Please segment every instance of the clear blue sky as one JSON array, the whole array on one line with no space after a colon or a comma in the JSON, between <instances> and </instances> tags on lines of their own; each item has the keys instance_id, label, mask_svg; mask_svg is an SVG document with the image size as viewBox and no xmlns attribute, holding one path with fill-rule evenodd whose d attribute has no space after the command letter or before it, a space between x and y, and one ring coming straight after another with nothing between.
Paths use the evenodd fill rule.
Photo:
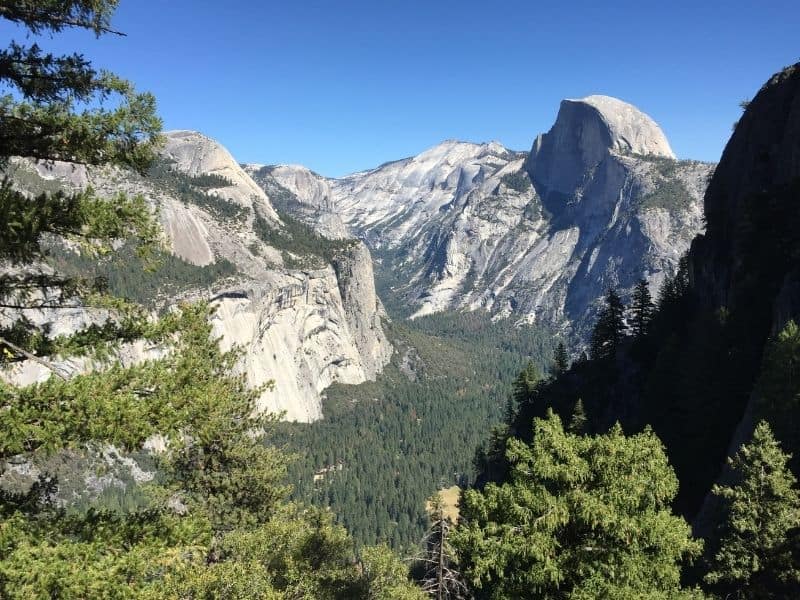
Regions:
<instances>
[{"instance_id":1,"label":"clear blue sky","mask_svg":"<svg viewBox=\"0 0 800 600\"><path fill-rule=\"evenodd\" d=\"M252 0L121 0L113 25L129 35L99 39L75 32L42 41L45 48L75 49L156 94L166 128L197 129L221 141L241 162L300 163L326 175L337 176L417 153L447 138L475 141L497 140L514 149L528 149L536 134L550 128L562 98L598 93L616 96L637 105L660 123L679 157L717 161L739 112L738 102L753 95L773 72L800 59L800 9L796 1L683 1L589 2L404 0L263 2ZM6 25L0 25L0 39L21 36Z\"/></svg>"}]
</instances>

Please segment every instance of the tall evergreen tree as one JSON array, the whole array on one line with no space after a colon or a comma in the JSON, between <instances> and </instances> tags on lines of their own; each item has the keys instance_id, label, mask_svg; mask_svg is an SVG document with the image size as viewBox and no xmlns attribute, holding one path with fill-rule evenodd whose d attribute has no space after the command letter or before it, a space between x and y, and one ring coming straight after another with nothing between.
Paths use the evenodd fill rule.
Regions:
<instances>
[{"instance_id":1,"label":"tall evergreen tree","mask_svg":"<svg viewBox=\"0 0 800 600\"><path fill-rule=\"evenodd\" d=\"M568 429L570 433L577 434L582 434L586 427L587 421L587 417L582 399L580 397L576 402Z\"/></svg>"},{"instance_id":2,"label":"tall evergreen tree","mask_svg":"<svg viewBox=\"0 0 800 600\"><path fill-rule=\"evenodd\" d=\"M626 329L624 318L625 308L620 297L613 288L609 288L605 298L605 305L600 312L591 337L590 348L592 358L610 358L614 356Z\"/></svg>"},{"instance_id":3,"label":"tall evergreen tree","mask_svg":"<svg viewBox=\"0 0 800 600\"><path fill-rule=\"evenodd\" d=\"M644 336L647 332L654 313L655 306L652 299L646 279L640 279L636 285L632 296L631 311L632 316L631 321L631 327L634 337L638 339Z\"/></svg>"},{"instance_id":4,"label":"tall evergreen tree","mask_svg":"<svg viewBox=\"0 0 800 600\"><path fill-rule=\"evenodd\" d=\"M506 423L510 423L513 419L516 412L521 405L527 402L531 401L539 384L542 379L540 371L532 361L528 361L527 365L519 374L512 384L512 395L508 401L506 411Z\"/></svg>"},{"instance_id":5,"label":"tall evergreen tree","mask_svg":"<svg viewBox=\"0 0 800 600\"><path fill-rule=\"evenodd\" d=\"M117 165L143 171L154 157L162 121L156 115L153 95L137 93L130 83L109 72L95 70L81 54L57 55L45 51L36 43L24 45L13 41L0 54L0 84L9 92L0 97L0 168L8 169L16 156L45 161L61 161L78 165ZM119 195L111 199L100 198L90 189L77 192L44 193L32 199L15 190L7 178L0 185L0 261L15 268L0 276L0 315L14 324L0 330L0 360L32 359L47 364L39 355L46 347L44 334L27 319L17 317L17 311L32 308L55 308L74 305L78 299L97 301L104 282L78 277L62 277L41 265L47 251L41 243L49 234L78 243L84 252L100 256L110 251L113 239L136 237L143 252L156 246L159 232L143 198ZM116 0L25 1L1 0L0 17L24 26L33 35L58 33L66 29L85 29L100 35L112 32L109 21L117 4ZM109 327L103 336L113 337Z\"/></svg>"},{"instance_id":6,"label":"tall evergreen tree","mask_svg":"<svg viewBox=\"0 0 800 600\"><path fill-rule=\"evenodd\" d=\"M800 557L794 548L800 535L800 493L796 486L796 480L787 467L788 456L782 452L768 424L762 420L757 426L750 443L743 446L729 462L735 481L732 485L714 486L713 493L723 499L724 515L720 545L712 560L706 581L725 597L745 599L753 598L770 599L797 597L800 593Z\"/></svg>"},{"instance_id":7,"label":"tall evergreen tree","mask_svg":"<svg viewBox=\"0 0 800 600\"><path fill-rule=\"evenodd\" d=\"M557 376L566 372L569 368L569 357L564 342L560 341L556 348L554 355L553 371L553 375Z\"/></svg>"},{"instance_id":8,"label":"tall evergreen tree","mask_svg":"<svg viewBox=\"0 0 800 600\"><path fill-rule=\"evenodd\" d=\"M794 473L800 472L800 327L793 321L789 321L781 332L768 344L764 354L761 372L756 387L756 407L759 415L771 423L776 437L784 448L792 455L789 463Z\"/></svg>"}]
</instances>

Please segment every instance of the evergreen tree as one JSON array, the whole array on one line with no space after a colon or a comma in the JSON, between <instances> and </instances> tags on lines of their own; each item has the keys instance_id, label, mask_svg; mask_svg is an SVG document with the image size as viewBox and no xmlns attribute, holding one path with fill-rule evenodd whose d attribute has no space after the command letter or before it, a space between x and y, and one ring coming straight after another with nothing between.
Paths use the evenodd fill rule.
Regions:
<instances>
[{"instance_id":1,"label":"evergreen tree","mask_svg":"<svg viewBox=\"0 0 800 600\"><path fill-rule=\"evenodd\" d=\"M381 545L362 549L362 561L364 578L362 597L369 600L423 600L425 593L418 587L412 584L408 579L408 568L386 545Z\"/></svg>"},{"instance_id":2,"label":"evergreen tree","mask_svg":"<svg viewBox=\"0 0 800 600\"><path fill-rule=\"evenodd\" d=\"M647 281L641 278L637 283L633 292L631 308L632 317L631 327L634 337L638 339L644 336L647 332L653 316L655 306L652 300Z\"/></svg>"},{"instance_id":3,"label":"evergreen tree","mask_svg":"<svg viewBox=\"0 0 800 600\"><path fill-rule=\"evenodd\" d=\"M680 589L680 563L700 554L701 543L690 538L690 528L684 520L671 514L670 503L677 490L677 481L658 439L649 431L626 438L618 425L602 436L578 436L564 432L560 419L551 413L547 419L535 419L532 446L512 438L507 446L512 475L503 485L489 483L483 491L467 490L462 497L460 523L451 536L465 576L484 598L679 598L700 597L698 592Z\"/></svg>"},{"instance_id":4,"label":"evergreen tree","mask_svg":"<svg viewBox=\"0 0 800 600\"><path fill-rule=\"evenodd\" d=\"M759 415L772 424L775 435L783 447L792 455L789 462L792 472L800 472L800 327L793 321L789 321L781 332L768 344L764 354L761 372L756 387L756 407Z\"/></svg>"},{"instance_id":5,"label":"evergreen tree","mask_svg":"<svg viewBox=\"0 0 800 600\"><path fill-rule=\"evenodd\" d=\"M590 348L592 357L597 359L610 358L614 356L626 329L624 318L625 309L621 299L613 288L609 288L605 298L605 305L600 312L591 337Z\"/></svg>"},{"instance_id":6,"label":"evergreen tree","mask_svg":"<svg viewBox=\"0 0 800 600\"><path fill-rule=\"evenodd\" d=\"M568 429L570 433L581 435L584 431L587 423L587 417L582 399L580 397L576 402Z\"/></svg>"},{"instance_id":7,"label":"evergreen tree","mask_svg":"<svg viewBox=\"0 0 800 600\"><path fill-rule=\"evenodd\" d=\"M569 356L563 341L560 341L556 348L554 355L554 361L552 371L554 376L560 375L566 372L569 368Z\"/></svg>"},{"instance_id":8,"label":"evergreen tree","mask_svg":"<svg viewBox=\"0 0 800 600\"><path fill-rule=\"evenodd\" d=\"M423 553L417 562L421 565L423 572L421 579L421 586L423 591L436 600L461 600L469 597L469 591L457 567L454 551L450 544L449 537L453 524L450 518L445 514L443 502L441 496L437 493L429 500L429 513L430 525L423 542Z\"/></svg>"},{"instance_id":9,"label":"evergreen tree","mask_svg":"<svg viewBox=\"0 0 800 600\"><path fill-rule=\"evenodd\" d=\"M513 419L516 412L521 405L531 401L542 378L539 370L532 361L528 361L527 365L519 374L512 384L512 394L508 402L506 412L506 423L510 423Z\"/></svg>"},{"instance_id":10,"label":"evergreen tree","mask_svg":"<svg viewBox=\"0 0 800 600\"><path fill-rule=\"evenodd\" d=\"M800 526L800 492L796 487L796 480L787 467L788 456L782 452L768 424L762 420L757 426L750 443L741 447L729 463L736 481L731 485L716 485L712 492L723 499L725 509L720 546L713 558L705 581L726 597L770 599L797 597L800 592L800 558L792 546L796 544Z\"/></svg>"},{"instance_id":11,"label":"evergreen tree","mask_svg":"<svg viewBox=\"0 0 800 600\"><path fill-rule=\"evenodd\" d=\"M130 83L106 71L96 71L81 54L57 55L45 52L37 43L23 45L13 41L0 54L0 84L9 91L0 97L0 168L7 168L13 157L26 157L37 160L61 161L78 165L117 165L144 171L154 158L162 122L156 115L153 95L137 93ZM35 308L73 306L77 299L100 301L94 294L102 290L104 282L78 277L62 277L40 266L46 252L41 240L50 235L77 242L84 252L100 256L110 252L113 239L137 237L143 254L156 246L160 235L143 197L128 198L121 194L112 199L98 198L91 189L75 192L44 193L34 198L25 197L5 178L0 185L0 261L17 268L7 271L0 279L0 316L14 324L0 329L0 341L3 360L33 359L48 365L40 356L44 334L29 321L3 311ZM109 22L117 0L82 0L37 2L4 0L0 2L0 17L24 26L32 34L55 34L69 28L88 29L98 35L113 33ZM16 333L17 341L10 339L9 333Z\"/></svg>"}]
</instances>

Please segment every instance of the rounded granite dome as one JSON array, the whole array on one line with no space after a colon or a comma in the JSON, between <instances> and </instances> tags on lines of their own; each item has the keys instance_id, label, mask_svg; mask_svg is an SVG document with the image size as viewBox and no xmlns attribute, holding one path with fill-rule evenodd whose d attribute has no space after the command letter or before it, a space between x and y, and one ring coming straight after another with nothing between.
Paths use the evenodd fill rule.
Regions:
<instances>
[{"instance_id":1,"label":"rounded granite dome","mask_svg":"<svg viewBox=\"0 0 800 600\"><path fill-rule=\"evenodd\" d=\"M602 95L592 95L581 99L570 99L563 102L582 103L595 109L608 127L613 147L617 152L661 156L671 158L676 158L665 135L658 125L651 117L632 105L616 98Z\"/></svg>"},{"instance_id":2,"label":"rounded granite dome","mask_svg":"<svg viewBox=\"0 0 800 600\"><path fill-rule=\"evenodd\" d=\"M586 173L591 171L613 153L645 155L675 158L665 135L653 119L632 105L612 97L595 95L580 99L562 100L555 124L548 133L538 136L531 151L528 168L533 180L551 190L570 195L580 184Z\"/></svg>"}]
</instances>

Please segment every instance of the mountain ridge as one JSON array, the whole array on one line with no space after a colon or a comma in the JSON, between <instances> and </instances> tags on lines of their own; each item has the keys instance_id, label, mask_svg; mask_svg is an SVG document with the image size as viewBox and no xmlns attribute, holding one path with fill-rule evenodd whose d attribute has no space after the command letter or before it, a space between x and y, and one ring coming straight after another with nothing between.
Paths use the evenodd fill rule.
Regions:
<instances>
[{"instance_id":1,"label":"mountain ridge","mask_svg":"<svg viewBox=\"0 0 800 600\"><path fill-rule=\"evenodd\" d=\"M638 277L647 277L653 292L674 270L681 254L702 227L701 199L712 164L675 159L665 135L650 117L625 102L603 95L565 101L550 132L538 136L530 153L510 150L495 142L478 143L447 140L411 157L338 178L316 176L314 185L326 187L325 203L309 199L308 182L283 181L297 200L283 207L311 225L332 212L348 233L363 239L379 259L379 271L392 271L391 291L401 293L413 317L448 310L483 310L493 317L510 317L562 327L584 340L598 301L608 286L617 286L627 295ZM612 263L607 273L598 273L599 262ZM282 166L282 170L307 170L303 167ZM558 273L567 270L572 274L559 280Z\"/></svg>"}]
</instances>

